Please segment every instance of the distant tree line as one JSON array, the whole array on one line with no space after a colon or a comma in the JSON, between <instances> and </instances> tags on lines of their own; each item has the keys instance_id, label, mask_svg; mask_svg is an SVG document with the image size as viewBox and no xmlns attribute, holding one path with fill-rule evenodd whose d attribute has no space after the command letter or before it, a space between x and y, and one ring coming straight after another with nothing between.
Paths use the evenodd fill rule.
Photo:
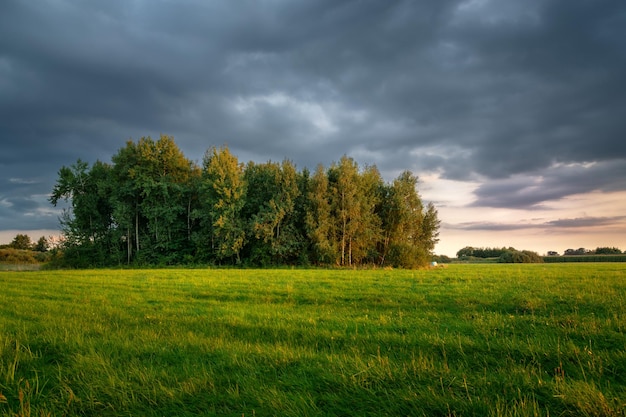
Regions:
<instances>
[{"instance_id":1,"label":"distant tree line","mask_svg":"<svg viewBox=\"0 0 626 417\"><path fill-rule=\"evenodd\" d=\"M511 247L507 248L504 247L500 248L492 248L488 247L482 248L483 247L478 248L467 246L458 251L456 254L457 258L465 258L469 257L484 258L495 258L499 257L503 254L508 251L515 251L515 249Z\"/></svg>"},{"instance_id":2,"label":"distant tree line","mask_svg":"<svg viewBox=\"0 0 626 417\"><path fill-rule=\"evenodd\" d=\"M614 247L598 247L594 250L591 250L583 248L573 249L568 249L564 251L563 256L559 256L559 252L549 251L547 257L544 257L544 261L552 263L573 262L626 262L626 252L622 253L621 249Z\"/></svg>"},{"instance_id":3,"label":"distant tree line","mask_svg":"<svg viewBox=\"0 0 626 417\"><path fill-rule=\"evenodd\" d=\"M24 234L17 234L10 244L0 245L0 264L10 264L14 265L33 264L45 263L51 259L52 255L49 251L50 245L48 239L42 236L37 242L33 243L28 235Z\"/></svg>"},{"instance_id":4,"label":"distant tree line","mask_svg":"<svg viewBox=\"0 0 626 417\"><path fill-rule=\"evenodd\" d=\"M44 236L40 237L37 242L33 243L29 235L23 234L17 234L11 242L11 243L4 245L0 245L0 249L32 250L38 252L47 252L50 247L49 240Z\"/></svg>"},{"instance_id":5,"label":"distant tree line","mask_svg":"<svg viewBox=\"0 0 626 417\"><path fill-rule=\"evenodd\" d=\"M298 170L291 161L242 164L226 147L207 149L200 167L185 157L170 136L161 136L156 142L147 136L136 142L130 141L113 156L110 164L98 161L91 165L79 159L73 166L61 168L49 202L56 206L62 199L71 203L60 219L64 236L62 263L72 267L106 266L122 264L141 265L206 264L263 266L294 265L347 266L375 265L414 268L427 265L438 240L439 219L433 204L424 205L416 189L418 178L407 170L390 183L385 182L375 166L360 167L352 158L344 156L329 167L319 165L314 172Z\"/></svg>"},{"instance_id":6,"label":"distant tree line","mask_svg":"<svg viewBox=\"0 0 626 417\"><path fill-rule=\"evenodd\" d=\"M477 258L499 258L508 253L521 252L512 247L492 248L488 247L484 248L478 248L467 246L458 251L456 255L458 259ZM589 250L584 248L564 250L563 256L598 255L609 255L622 254L622 252L619 248L613 247L599 247L594 250ZM559 256L559 253L555 251L550 251L546 254L549 256ZM505 259L510 258L510 255L506 255ZM524 253L529 251L520 251Z\"/></svg>"},{"instance_id":7,"label":"distant tree line","mask_svg":"<svg viewBox=\"0 0 626 417\"><path fill-rule=\"evenodd\" d=\"M572 249L566 249L563 254L565 256L588 255L607 255L622 254L622 252L619 248L613 247L599 247L594 250L589 250L584 248ZM553 253L558 255L558 253L554 252Z\"/></svg>"}]
</instances>

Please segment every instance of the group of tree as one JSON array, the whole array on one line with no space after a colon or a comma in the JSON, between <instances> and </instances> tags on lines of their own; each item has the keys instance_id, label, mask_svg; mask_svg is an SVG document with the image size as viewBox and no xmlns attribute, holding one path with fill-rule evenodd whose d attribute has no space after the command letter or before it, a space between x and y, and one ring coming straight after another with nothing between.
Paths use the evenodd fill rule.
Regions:
<instances>
[{"instance_id":1,"label":"group of tree","mask_svg":"<svg viewBox=\"0 0 626 417\"><path fill-rule=\"evenodd\" d=\"M622 252L619 248L615 247L598 247L594 250L590 250L585 248L571 249L566 249L563 254L565 256L588 255L609 255L622 254Z\"/></svg>"},{"instance_id":2,"label":"group of tree","mask_svg":"<svg viewBox=\"0 0 626 417\"><path fill-rule=\"evenodd\" d=\"M518 250L512 247L506 248L505 247L499 248L476 248L468 246L459 250L456 255L458 259L462 260L497 258L497 262L504 263L539 263L543 262L543 258L535 252L526 250Z\"/></svg>"},{"instance_id":3,"label":"group of tree","mask_svg":"<svg viewBox=\"0 0 626 417\"><path fill-rule=\"evenodd\" d=\"M9 244L5 245L0 245L0 249L32 250L38 252L46 252L49 250L50 246L48 239L44 236L40 237L37 242L33 243L29 235L25 234L17 234L14 238Z\"/></svg>"},{"instance_id":4,"label":"group of tree","mask_svg":"<svg viewBox=\"0 0 626 417\"><path fill-rule=\"evenodd\" d=\"M501 254L498 258L498 263L543 263L544 259L537 253L533 251L525 250L521 250L510 249Z\"/></svg>"},{"instance_id":5,"label":"group of tree","mask_svg":"<svg viewBox=\"0 0 626 417\"><path fill-rule=\"evenodd\" d=\"M360 167L353 159L346 156L326 168L320 164L312 174L308 169L298 170L291 161L242 164L226 147L207 149L200 166L185 157L171 137L162 135L158 141L145 136L136 142L131 140L113 156L111 163L96 162L91 165L80 160L71 166L60 168L50 201L55 206L63 199L70 203L60 219L64 237L63 262L71 267L104 266L116 264L161 265L196 263L261 266L280 265L359 266L367 264L411 268L427 265L438 238L439 221L433 204L424 205L416 189L418 178L407 170L390 183L385 182L375 166Z\"/></svg>"},{"instance_id":6,"label":"group of tree","mask_svg":"<svg viewBox=\"0 0 626 417\"><path fill-rule=\"evenodd\" d=\"M17 234L9 244L4 245L0 245L0 264L22 265L25 264L38 264L47 262L53 257L49 250L50 246L48 238L42 237L35 243L32 243L30 237L25 234Z\"/></svg>"},{"instance_id":7,"label":"group of tree","mask_svg":"<svg viewBox=\"0 0 626 417\"><path fill-rule=\"evenodd\" d=\"M460 259L472 257L479 258L495 258L499 257L503 254L508 251L515 251L515 249L511 247L507 248L503 247L499 248L482 247L478 248L467 246L457 251L456 256Z\"/></svg>"},{"instance_id":8,"label":"group of tree","mask_svg":"<svg viewBox=\"0 0 626 417\"><path fill-rule=\"evenodd\" d=\"M511 259L517 259L521 262L522 258L526 262L539 262L539 255L534 252L528 251L519 251L512 247L492 248L488 247L484 248L478 248L467 246L458 251L456 255L458 259L465 260L473 258L479 258L483 259L490 258L499 258L500 261L507 262ZM621 249L614 247L599 247L593 250L583 248L575 249L568 249L564 251L563 256L589 255L613 255L622 254ZM557 256L560 254L555 251L550 251L546 253L550 257Z\"/></svg>"}]
</instances>

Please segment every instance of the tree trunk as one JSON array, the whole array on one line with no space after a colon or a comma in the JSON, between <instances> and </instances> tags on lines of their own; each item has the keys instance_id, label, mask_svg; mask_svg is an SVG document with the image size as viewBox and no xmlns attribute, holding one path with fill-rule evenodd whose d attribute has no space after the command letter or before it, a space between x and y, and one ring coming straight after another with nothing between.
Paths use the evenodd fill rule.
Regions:
<instances>
[{"instance_id":1,"label":"tree trunk","mask_svg":"<svg viewBox=\"0 0 626 417\"><path fill-rule=\"evenodd\" d=\"M139 219L139 214L140 213L136 212L135 226L136 242L136 251L139 252L140 245L139 238L139 223L138 225Z\"/></svg>"}]
</instances>

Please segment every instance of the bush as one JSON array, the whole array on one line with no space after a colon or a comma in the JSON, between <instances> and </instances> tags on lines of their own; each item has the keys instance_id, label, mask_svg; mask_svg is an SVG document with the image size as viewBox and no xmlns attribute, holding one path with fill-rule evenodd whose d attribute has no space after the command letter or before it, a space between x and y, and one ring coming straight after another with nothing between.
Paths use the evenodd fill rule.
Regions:
<instances>
[{"instance_id":1,"label":"bush","mask_svg":"<svg viewBox=\"0 0 626 417\"><path fill-rule=\"evenodd\" d=\"M13 249L0 249L0 263L9 264L35 264L39 263L35 256L35 252L29 250Z\"/></svg>"},{"instance_id":2,"label":"bush","mask_svg":"<svg viewBox=\"0 0 626 417\"><path fill-rule=\"evenodd\" d=\"M425 251L412 245L404 244L392 244L387 258L387 263L395 268L412 269L416 269L422 267L424 267L430 263L430 255Z\"/></svg>"},{"instance_id":3,"label":"bush","mask_svg":"<svg viewBox=\"0 0 626 417\"><path fill-rule=\"evenodd\" d=\"M544 259L535 252L525 250L521 251L513 250L508 250L501 255L498 259L498 263L543 263Z\"/></svg>"},{"instance_id":4,"label":"bush","mask_svg":"<svg viewBox=\"0 0 626 417\"><path fill-rule=\"evenodd\" d=\"M446 263L451 263L452 261L453 260L449 257L445 255L435 255L432 257L432 261L443 264Z\"/></svg>"}]
</instances>

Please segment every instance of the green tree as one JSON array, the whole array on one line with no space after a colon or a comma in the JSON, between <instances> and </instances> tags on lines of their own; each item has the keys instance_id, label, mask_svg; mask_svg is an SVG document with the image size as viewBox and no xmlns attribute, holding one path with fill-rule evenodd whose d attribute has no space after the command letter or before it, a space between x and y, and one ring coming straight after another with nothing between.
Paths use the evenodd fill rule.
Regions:
<instances>
[{"instance_id":1,"label":"green tree","mask_svg":"<svg viewBox=\"0 0 626 417\"><path fill-rule=\"evenodd\" d=\"M416 188L419 179L409 171L405 171L393 181L392 185L385 190L385 197L382 211L383 223L382 256L383 263L406 268L414 268L427 265L438 240L438 233L439 224L438 215L434 205L428 204L425 210Z\"/></svg>"},{"instance_id":2,"label":"green tree","mask_svg":"<svg viewBox=\"0 0 626 417\"><path fill-rule=\"evenodd\" d=\"M352 266L352 247L353 241L356 237L360 219L361 211L361 206L358 201L359 183L359 171L358 164L351 158L344 155L339 162L332 165L328 173L329 181L330 197L332 214L335 220L336 226L336 240L339 250L339 264L342 266Z\"/></svg>"},{"instance_id":3,"label":"green tree","mask_svg":"<svg viewBox=\"0 0 626 417\"><path fill-rule=\"evenodd\" d=\"M236 263L240 263L240 253L245 242L245 230L241 212L245 203L246 191L246 185L243 166L227 147L217 148L213 147L205 153L200 187L200 206L194 213L194 217L200 220L200 229L195 237L199 255L209 259L213 258L219 262L232 258Z\"/></svg>"},{"instance_id":4,"label":"green tree","mask_svg":"<svg viewBox=\"0 0 626 417\"><path fill-rule=\"evenodd\" d=\"M355 224L354 234L351 239L349 246L349 250L351 262L357 264L368 263L375 264L380 258L380 254L378 251L378 243L381 239L383 235L382 226L382 221L380 215L380 208L382 201L384 182L378 170L375 166L368 166L363 169L358 178L358 191L357 195L358 213L358 217L353 220Z\"/></svg>"},{"instance_id":5,"label":"green tree","mask_svg":"<svg viewBox=\"0 0 626 417\"><path fill-rule=\"evenodd\" d=\"M474 252L474 248L470 246L467 246L457 251L456 256L458 258L462 258L466 257L473 256Z\"/></svg>"},{"instance_id":6,"label":"green tree","mask_svg":"<svg viewBox=\"0 0 626 417\"><path fill-rule=\"evenodd\" d=\"M515 250L507 250L498 258L498 262L503 263L543 263L544 261L542 257L535 252L530 251L526 250L519 251Z\"/></svg>"},{"instance_id":7,"label":"green tree","mask_svg":"<svg viewBox=\"0 0 626 417\"><path fill-rule=\"evenodd\" d=\"M291 222L294 228L294 233L297 237L299 241L297 259L297 264L304 266L310 265L311 261L311 243L308 238L306 220L307 213L309 209L309 202L310 172L306 167L301 171L296 173L297 179L298 194L295 200L294 207L294 211Z\"/></svg>"},{"instance_id":8,"label":"green tree","mask_svg":"<svg viewBox=\"0 0 626 417\"><path fill-rule=\"evenodd\" d=\"M335 227L331 213L331 206L328 177L324 167L320 163L310 180L307 195L307 208L305 216L306 234L312 248L312 256L314 264L331 264L337 262L338 256L334 238Z\"/></svg>"},{"instance_id":9,"label":"green tree","mask_svg":"<svg viewBox=\"0 0 626 417\"><path fill-rule=\"evenodd\" d=\"M619 248L615 247L597 247L595 251L596 254L621 254L622 252Z\"/></svg>"},{"instance_id":10,"label":"green tree","mask_svg":"<svg viewBox=\"0 0 626 417\"><path fill-rule=\"evenodd\" d=\"M135 257L133 252L138 253L141 247L140 231L143 227L140 208L142 200L142 195L139 183L135 180L137 176L136 168L140 163L137 146L132 140L128 140L125 147L119 149L117 153L112 157L113 165L113 181L115 185L113 192L112 198L114 202L113 207L113 215L120 232L125 234L123 239L126 245L127 264Z\"/></svg>"},{"instance_id":11,"label":"green tree","mask_svg":"<svg viewBox=\"0 0 626 417\"><path fill-rule=\"evenodd\" d=\"M41 236L35 244L34 246L34 250L40 252L47 252L49 248L49 244L47 239L43 236Z\"/></svg>"},{"instance_id":12,"label":"green tree","mask_svg":"<svg viewBox=\"0 0 626 417\"><path fill-rule=\"evenodd\" d=\"M112 186L110 165L97 161L89 168L89 164L79 159L73 166L60 168L58 178L49 200L55 207L60 200L71 201L70 208L64 211L61 217L61 224L64 237L64 249L65 258L71 263L75 261L84 266L97 266L110 263L111 257L115 258L117 244L114 237L114 221L112 216L113 210L110 197Z\"/></svg>"},{"instance_id":13,"label":"green tree","mask_svg":"<svg viewBox=\"0 0 626 417\"><path fill-rule=\"evenodd\" d=\"M280 164L273 162L269 162L262 164L249 163L246 168L245 175L249 188L246 204L247 210L250 220L249 225L250 243L249 252L252 262L263 265L288 263L293 262L302 246L302 238L299 234L296 224L295 202L300 193L297 174L295 167L291 161L285 160Z\"/></svg>"},{"instance_id":14,"label":"green tree","mask_svg":"<svg viewBox=\"0 0 626 417\"><path fill-rule=\"evenodd\" d=\"M421 232L418 241L421 246L431 255L435 246L439 241L439 230L441 222L438 217L438 211L432 202L428 202L422 223Z\"/></svg>"},{"instance_id":15,"label":"green tree","mask_svg":"<svg viewBox=\"0 0 626 417\"><path fill-rule=\"evenodd\" d=\"M170 136L161 135L160 139L156 142L149 138L142 138L137 144L139 164L135 169L135 178L141 190L142 199L140 206L141 213L146 220L146 243L151 249L150 258L154 261L161 263L173 263L179 261L180 255L184 252L188 238L186 226L188 201L186 193L186 186L189 182L192 172L192 164L183 154Z\"/></svg>"},{"instance_id":16,"label":"green tree","mask_svg":"<svg viewBox=\"0 0 626 417\"><path fill-rule=\"evenodd\" d=\"M79 159L72 167L62 167L59 172L58 180L53 189L50 200L55 207L60 200L71 201L71 212L65 215L66 236L80 243L87 241L93 242L98 240L107 234L111 226L111 208L106 188L110 186L110 166L98 161L90 168L89 164Z\"/></svg>"},{"instance_id":17,"label":"green tree","mask_svg":"<svg viewBox=\"0 0 626 417\"><path fill-rule=\"evenodd\" d=\"M195 167L183 154L170 136L161 135L160 139L156 142L149 137L142 137L136 144L130 140L112 159L114 163L114 177L117 186L113 195L114 205L114 217L125 237L128 262L132 259L133 245L140 262L155 263L179 263L183 255L192 249L190 238L191 201L193 192L190 188Z\"/></svg>"},{"instance_id":18,"label":"green tree","mask_svg":"<svg viewBox=\"0 0 626 417\"><path fill-rule=\"evenodd\" d=\"M32 245L31 240L29 236L25 234L17 234L14 238L10 245L11 248L21 250L28 250L32 249Z\"/></svg>"}]
</instances>

